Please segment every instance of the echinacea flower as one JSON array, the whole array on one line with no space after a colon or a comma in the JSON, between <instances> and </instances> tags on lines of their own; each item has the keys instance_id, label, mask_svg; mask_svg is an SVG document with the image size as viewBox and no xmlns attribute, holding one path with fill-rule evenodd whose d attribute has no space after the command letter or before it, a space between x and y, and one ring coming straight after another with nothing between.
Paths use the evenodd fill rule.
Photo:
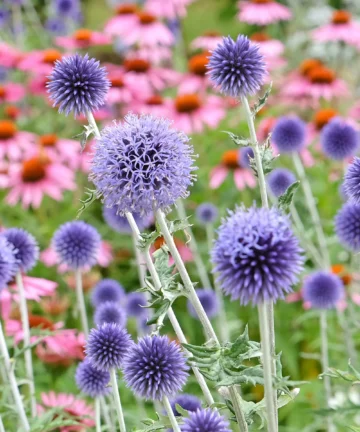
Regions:
<instances>
[{"instance_id":1,"label":"echinacea flower","mask_svg":"<svg viewBox=\"0 0 360 432\"><path fill-rule=\"evenodd\" d=\"M91 299L93 306L98 307L102 304L106 302L114 302L119 303L124 297L125 293L124 289L120 283L113 279L103 279L97 283L93 289Z\"/></svg>"},{"instance_id":2,"label":"echinacea flower","mask_svg":"<svg viewBox=\"0 0 360 432\"><path fill-rule=\"evenodd\" d=\"M241 22L245 22L249 24L254 24L264 26L281 21L287 21L291 19L292 15L290 9L274 0L242 0L238 2L239 12L238 18Z\"/></svg>"},{"instance_id":3,"label":"echinacea flower","mask_svg":"<svg viewBox=\"0 0 360 432\"><path fill-rule=\"evenodd\" d=\"M107 45L111 44L111 38L107 35L103 34L99 32L89 30L84 28L76 30L71 36L60 36L56 38L56 44L61 47L69 50L84 49L92 46Z\"/></svg>"},{"instance_id":4,"label":"echinacea flower","mask_svg":"<svg viewBox=\"0 0 360 432\"><path fill-rule=\"evenodd\" d=\"M183 393L171 400L171 405L173 412L175 416L180 416L181 414L177 411L176 406L177 405L178 405L185 410L191 412L198 411L196 410L201 409L201 400L197 397L193 395L189 394Z\"/></svg>"},{"instance_id":5,"label":"echinacea flower","mask_svg":"<svg viewBox=\"0 0 360 432\"><path fill-rule=\"evenodd\" d=\"M339 301L339 300L343 298L345 294L343 284L340 278L336 275L332 273L323 271L319 271L313 273L306 277L303 289L303 297L305 301L310 303L312 307L320 309L327 309L334 308Z\"/></svg>"},{"instance_id":6,"label":"echinacea flower","mask_svg":"<svg viewBox=\"0 0 360 432\"><path fill-rule=\"evenodd\" d=\"M26 91L24 87L20 84L10 82L3 85L0 85L0 103L8 102L11 103L18 102L24 98Z\"/></svg>"},{"instance_id":7,"label":"echinacea flower","mask_svg":"<svg viewBox=\"0 0 360 432\"><path fill-rule=\"evenodd\" d=\"M180 348L174 341L170 341L167 336L147 336L140 339L136 345L134 344L126 356L123 367L125 381L135 394L148 400L162 400L164 396L169 397L173 396L180 391L185 384L188 376L188 367L186 363L186 359Z\"/></svg>"},{"instance_id":8,"label":"echinacea flower","mask_svg":"<svg viewBox=\"0 0 360 432\"><path fill-rule=\"evenodd\" d=\"M6 68L12 68L16 66L21 55L20 51L11 45L7 43L3 42L0 42L0 66L2 66Z\"/></svg>"},{"instance_id":9,"label":"echinacea flower","mask_svg":"<svg viewBox=\"0 0 360 432\"><path fill-rule=\"evenodd\" d=\"M214 204L205 202L197 206L195 214L197 219L200 223L207 224L214 223L218 217L219 213L218 209Z\"/></svg>"},{"instance_id":10,"label":"echinacea flower","mask_svg":"<svg viewBox=\"0 0 360 432\"><path fill-rule=\"evenodd\" d=\"M178 18L184 18L186 15L186 10L187 6L195 0L171 0L167 1L159 0L146 0L145 7L146 11L150 12L156 16L170 20L174 20Z\"/></svg>"},{"instance_id":11,"label":"echinacea flower","mask_svg":"<svg viewBox=\"0 0 360 432\"><path fill-rule=\"evenodd\" d=\"M286 65L286 60L282 56L285 49L284 45L281 41L276 39L272 39L267 33L263 32L254 33L250 36L250 40L258 45L260 53L262 54L268 70L273 70L282 67Z\"/></svg>"},{"instance_id":12,"label":"echinacea flower","mask_svg":"<svg viewBox=\"0 0 360 432\"><path fill-rule=\"evenodd\" d=\"M360 204L360 158L355 157L352 163L348 166L347 171L345 174L343 186L347 198L350 198L350 200L357 204Z\"/></svg>"},{"instance_id":13,"label":"echinacea flower","mask_svg":"<svg viewBox=\"0 0 360 432\"><path fill-rule=\"evenodd\" d=\"M180 95L183 94L188 94L205 92L207 88L211 86L211 83L208 76L207 71L208 71L207 66L209 62L209 52L205 51L194 55L189 59L188 64L188 73L182 76L178 91Z\"/></svg>"},{"instance_id":14,"label":"echinacea flower","mask_svg":"<svg viewBox=\"0 0 360 432\"><path fill-rule=\"evenodd\" d=\"M54 134L46 134L39 136L38 141L41 151L48 156L50 160L54 160L63 162L69 166L74 169L80 168L82 155L81 148L78 141L72 139L62 138Z\"/></svg>"},{"instance_id":15,"label":"echinacea flower","mask_svg":"<svg viewBox=\"0 0 360 432\"><path fill-rule=\"evenodd\" d=\"M21 71L30 72L36 74L46 75L50 73L56 63L56 61L60 61L64 55L61 52L55 49L48 49L41 51L35 51L29 52L24 55L19 62L17 66Z\"/></svg>"},{"instance_id":16,"label":"echinacea flower","mask_svg":"<svg viewBox=\"0 0 360 432\"><path fill-rule=\"evenodd\" d=\"M181 432L193 432L197 431L216 432L231 432L228 421L216 411L209 408L205 409L199 409L195 411L190 413L189 417L184 419L184 423L181 427Z\"/></svg>"},{"instance_id":17,"label":"echinacea flower","mask_svg":"<svg viewBox=\"0 0 360 432\"><path fill-rule=\"evenodd\" d=\"M17 271L26 272L32 269L35 265L39 257L39 248L38 243L33 235L21 228L9 228L4 231L1 235L5 237L9 244L13 246L14 254L16 261Z\"/></svg>"},{"instance_id":18,"label":"echinacea flower","mask_svg":"<svg viewBox=\"0 0 360 432\"><path fill-rule=\"evenodd\" d=\"M346 158L353 156L359 147L359 131L355 130L350 124L339 118L334 118L322 129L321 138L320 136L322 149L327 156L335 160L343 160Z\"/></svg>"},{"instance_id":19,"label":"echinacea flower","mask_svg":"<svg viewBox=\"0 0 360 432\"><path fill-rule=\"evenodd\" d=\"M285 193L289 186L293 184L297 180L293 172L287 169L283 168L277 168L272 171L267 177L267 183L270 190L275 197L279 197Z\"/></svg>"},{"instance_id":20,"label":"echinacea flower","mask_svg":"<svg viewBox=\"0 0 360 432\"><path fill-rule=\"evenodd\" d=\"M217 46L221 43L223 38L219 32L215 31L207 31L202 35L198 37L191 42L191 47L195 49L199 49L205 51L211 51L215 50Z\"/></svg>"},{"instance_id":21,"label":"echinacea flower","mask_svg":"<svg viewBox=\"0 0 360 432\"><path fill-rule=\"evenodd\" d=\"M9 120L0 120L0 157L2 160L6 158L12 161L19 161L22 157L25 150L32 146L35 142L35 135L31 133L23 131L19 131L16 125L13 121Z\"/></svg>"},{"instance_id":22,"label":"echinacea flower","mask_svg":"<svg viewBox=\"0 0 360 432\"><path fill-rule=\"evenodd\" d=\"M251 303L256 304L270 300L275 301L280 298L284 298L284 294L290 292L297 281L298 276L302 269L303 259L298 240L292 230L289 218L274 208L268 209L252 207L248 209L241 207L229 212L228 218L224 219L218 231L218 237L215 242L211 255L214 266L214 271L218 276L218 282L225 293L231 296L232 300L239 299L241 304Z\"/></svg>"},{"instance_id":23,"label":"echinacea flower","mask_svg":"<svg viewBox=\"0 0 360 432\"><path fill-rule=\"evenodd\" d=\"M209 319L213 318L218 315L219 310L219 306L218 299L216 292L210 288L205 289L196 289L196 293L204 310ZM189 299L187 303L187 308L190 315L194 318L198 319L198 315Z\"/></svg>"},{"instance_id":24,"label":"echinacea flower","mask_svg":"<svg viewBox=\"0 0 360 432\"><path fill-rule=\"evenodd\" d=\"M7 242L6 237L0 236L0 291L12 280L15 274L16 270L16 262L13 249L11 245Z\"/></svg>"},{"instance_id":25,"label":"echinacea flower","mask_svg":"<svg viewBox=\"0 0 360 432\"><path fill-rule=\"evenodd\" d=\"M98 194L102 195L108 206L117 206L120 214L128 212L146 214L158 209L166 211L173 205L178 198L189 196L188 188L193 184L194 172L192 149L188 142L189 138L171 127L170 121L163 119L158 119L145 115L140 117L131 114L126 116L124 122L104 129L101 136L96 145L90 177L97 189Z\"/></svg>"},{"instance_id":26,"label":"echinacea flower","mask_svg":"<svg viewBox=\"0 0 360 432\"><path fill-rule=\"evenodd\" d=\"M25 298L28 300L34 300L39 302L42 297L52 296L54 293L58 285L56 282L44 278L32 277L27 275L23 275L23 281ZM13 292L12 296L16 301L18 297L17 293L18 289L16 283L10 285L12 293ZM3 233L6 234L6 231Z\"/></svg>"},{"instance_id":27,"label":"echinacea flower","mask_svg":"<svg viewBox=\"0 0 360 432\"><path fill-rule=\"evenodd\" d=\"M122 327L125 327L127 317L124 309L120 306L118 302L109 301L101 303L96 309L94 316L94 322L98 327L105 323L113 323L117 324Z\"/></svg>"},{"instance_id":28,"label":"echinacea flower","mask_svg":"<svg viewBox=\"0 0 360 432\"><path fill-rule=\"evenodd\" d=\"M93 367L87 358L81 363L79 364L76 371L75 376L76 383L79 389L88 396L95 398L100 396L104 396L110 393L111 389L108 385L110 380L110 375L108 371L102 371Z\"/></svg>"},{"instance_id":29,"label":"echinacea flower","mask_svg":"<svg viewBox=\"0 0 360 432\"><path fill-rule=\"evenodd\" d=\"M360 252L360 204L349 202L344 204L337 214L335 218L335 230L336 234L339 239L340 243L346 247L354 252Z\"/></svg>"}]
</instances>

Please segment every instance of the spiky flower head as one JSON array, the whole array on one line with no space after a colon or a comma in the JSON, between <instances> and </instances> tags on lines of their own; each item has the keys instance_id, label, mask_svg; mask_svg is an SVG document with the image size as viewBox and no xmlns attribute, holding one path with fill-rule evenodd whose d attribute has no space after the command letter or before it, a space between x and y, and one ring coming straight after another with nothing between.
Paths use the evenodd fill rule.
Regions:
<instances>
[{"instance_id":1,"label":"spiky flower head","mask_svg":"<svg viewBox=\"0 0 360 432\"><path fill-rule=\"evenodd\" d=\"M230 36L224 37L222 41L211 54L207 67L210 78L217 88L218 86L221 92L226 95L237 98L255 94L263 84L266 73L264 58L259 51L259 47L251 42L245 35L239 35L235 42Z\"/></svg>"},{"instance_id":2,"label":"spiky flower head","mask_svg":"<svg viewBox=\"0 0 360 432\"><path fill-rule=\"evenodd\" d=\"M349 249L355 252L360 252L360 204L357 204L350 202L344 204L337 214L335 218L335 230L336 234L340 241L340 243Z\"/></svg>"},{"instance_id":3,"label":"spiky flower head","mask_svg":"<svg viewBox=\"0 0 360 432\"><path fill-rule=\"evenodd\" d=\"M119 215L118 210L116 206L110 208L105 206L103 208L103 216L105 221L113 230L123 234L131 234L132 232L131 228L126 217ZM142 216L136 212L132 214L140 231L142 231L150 227L154 223L154 218L152 213Z\"/></svg>"},{"instance_id":4,"label":"spiky flower head","mask_svg":"<svg viewBox=\"0 0 360 432\"><path fill-rule=\"evenodd\" d=\"M132 292L127 295L126 302L126 310L128 315L131 316L139 318L143 317L147 315L147 309L143 306L147 306L147 302L146 298L144 294L140 292Z\"/></svg>"},{"instance_id":5,"label":"spiky flower head","mask_svg":"<svg viewBox=\"0 0 360 432\"><path fill-rule=\"evenodd\" d=\"M272 135L272 140L276 145L276 146L281 153L288 153L297 152L301 150L305 146L306 130L306 123L296 116L283 116L278 119L273 130Z\"/></svg>"},{"instance_id":6,"label":"spiky flower head","mask_svg":"<svg viewBox=\"0 0 360 432\"><path fill-rule=\"evenodd\" d=\"M213 223L215 222L218 217L219 212L217 208L214 204L205 202L199 205L196 210L196 217L200 223L208 224Z\"/></svg>"},{"instance_id":7,"label":"spiky flower head","mask_svg":"<svg viewBox=\"0 0 360 432\"><path fill-rule=\"evenodd\" d=\"M115 323L122 327L125 327L127 318L126 313L123 307L119 303L110 301L100 304L96 309L94 315L94 322L98 327L105 323Z\"/></svg>"},{"instance_id":8,"label":"spiky flower head","mask_svg":"<svg viewBox=\"0 0 360 432\"><path fill-rule=\"evenodd\" d=\"M310 275L305 280L303 290L303 297L305 301L310 303L313 308L326 309L334 308L339 301L344 297L344 286L342 281L339 276L335 275L335 274L323 271L317 271Z\"/></svg>"},{"instance_id":9,"label":"spiky flower head","mask_svg":"<svg viewBox=\"0 0 360 432\"><path fill-rule=\"evenodd\" d=\"M86 353L91 364L96 368L103 371L108 371L113 368L120 368L124 360L126 354L129 350L132 344L131 338L125 329L117 324L113 323L103 323L100 327L92 329L90 332L86 346Z\"/></svg>"},{"instance_id":10,"label":"spiky flower head","mask_svg":"<svg viewBox=\"0 0 360 432\"><path fill-rule=\"evenodd\" d=\"M13 247L14 254L17 265L17 270L21 271L26 272L32 269L36 263L38 259L39 255L39 247L35 237L23 229L19 228L12 228L5 230L2 234Z\"/></svg>"},{"instance_id":11,"label":"spiky flower head","mask_svg":"<svg viewBox=\"0 0 360 432\"><path fill-rule=\"evenodd\" d=\"M0 291L6 287L8 283L12 280L15 274L17 269L17 265L15 257L14 252L13 246L9 243L5 237L1 235L0 238Z\"/></svg>"},{"instance_id":12,"label":"spiky flower head","mask_svg":"<svg viewBox=\"0 0 360 432\"><path fill-rule=\"evenodd\" d=\"M210 319L215 317L218 313L219 309L219 305L217 296L214 290L208 288L206 289L196 289L196 293L207 315ZM196 311L190 301L188 299L187 305L188 311L191 316L198 319L198 315L197 315Z\"/></svg>"},{"instance_id":13,"label":"spiky flower head","mask_svg":"<svg viewBox=\"0 0 360 432\"><path fill-rule=\"evenodd\" d=\"M86 359L78 365L75 376L76 383L79 389L87 395L94 398L102 396L109 394L111 390L108 386L110 379L110 375L108 371L105 371L94 368L88 359Z\"/></svg>"},{"instance_id":14,"label":"spiky flower head","mask_svg":"<svg viewBox=\"0 0 360 432\"><path fill-rule=\"evenodd\" d=\"M98 282L93 289L91 299L93 306L97 307L101 304L105 302L120 302L124 298L125 294L124 289L120 283L113 279L106 278Z\"/></svg>"},{"instance_id":15,"label":"spiky flower head","mask_svg":"<svg viewBox=\"0 0 360 432\"><path fill-rule=\"evenodd\" d=\"M344 191L348 199L349 199L357 204L360 204L360 158L355 157L352 163L348 167L347 172L346 172L343 185Z\"/></svg>"},{"instance_id":16,"label":"spiky flower head","mask_svg":"<svg viewBox=\"0 0 360 432\"><path fill-rule=\"evenodd\" d=\"M105 103L105 99L110 85L105 68L101 67L99 61L93 58L89 58L88 54L82 56L77 53L68 57L64 57L56 62L47 84L48 93L50 98L53 102L53 107L57 106L60 113L64 112L67 116L71 111L76 116L96 111Z\"/></svg>"},{"instance_id":17,"label":"spiky flower head","mask_svg":"<svg viewBox=\"0 0 360 432\"><path fill-rule=\"evenodd\" d=\"M321 138L321 142L322 148L325 154L332 159L337 160L341 160L353 156L359 147L359 132L346 122L338 118L334 118L322 129Z\"/></svg>"},{"instance_id":18,"label":"spiky flower head","mask_svg":"<svg viewBox=\"0 0 360 432\"><path fill-rule=\"evenodd\" d=\"M239 150L239 158L238 163L239 161L239 166L245 168L250 168L251 165L250 162L254 157L254 151L252 147L241 147Z\"/></svg>"},{"instance_id":19,"label":"spiky flower head","mask_svg":"<svg viewBox=\"0 0 360 432\"><path fill-rule=\"evenodd\" d=\"M185 410L191 412L195 411L201 408L201 400L197 397L193 395L189 394L183 393L174 398L171 402L171 406L174 414L176 416L180 416L181 414L177 411L176 406L177 405L178 405Z\"/></svg>"},{"instance_id":20,"label":"spiky flower head","mask_svg":"<svg viewBox=\"0 0 360 432\"><path fill-rule=\"evenodd\" d=\"M160 209L167 211L172 204L179 198L184 198L188 196L188 187L193 184L194 177L192 173L195 169L193 165L193 148L189 144L189 138L171 127L171 121L164 119L160 119L147 115L139 116L130 114L125 117L124 122L105 128L101 137L96 144L90 177L97 187L97 192L102 196L109 207L116 206L119 213L123 215L128 212L144 215L151 213L155 210Z\"/></svg>"},{"instance_id":21,"label":"spiky flower head","mask_svg":"<svg viewBox=\"0 0 360 432\"><path fill-rule=\"evenodd\" d=\"M283 168L277 168L272 171L267 177L267 183L271 192L275 197L279 197L285 193L289 186L293 184L297 180L293 172L287 169Z\"/></svg>"},{"instance_id":22,"label":"spiky flower head","mask_svg":"<svg viewBox=\"0 0 360 432\"><path fill-rule=\"evenodd\" d=\"M164 396L171 397L180 391L186 382L188 375L188 368L185 357L180 348L174 341L170 341L167 336L146 336L138 341L138 344L134 345L127 355L123 365L124 377L127 384L134 392L137 395L146 399L155 400L162 400Z\"/></svg>"},{"instance_id":23,"label":"spiky flower head","mask_svg":"<svg viewBox=\"0 0 360 432\"><path fill-rule=\"evenodd\" d=\"M78 269L87 266L93 266L96 262L100 246L101 238L97 230L92 226L82 221L72 221L61 225L54 235L52 241L53 246L62 263L64 263L72 269Z\"/></svg>"},{"instance_id":24,"label":"spiky flower head","mask_svg":"<svg viewBox=\"0 0 360 432\"><path fill-rule=\"evenodd\" d=\"M208 408L209 409L198 409L197 411L190 413L189 417L184 419L184 423L181 427L181 432L231 432L228 421L216 411L212 410Z\"/></svg>"},{"instance_id":25,"label":"spiky flower head","mask_svg":"<svg viewBox=\"0 0 360 432\"><path fill-rule=\"evenodd\" d=\"M218 281L226 294L230 295L233 300L240 299L240 304L247 304L251 302L255 304L269 300L275 301L291 291L292 285L297 282L299 274L302 270L303 259L299 242L292 230L289 218L276 209L255 208L254 206L248 209L240 207L233 211L229 211L229 215L222 223L218 231L218 237L214 244L212 252L212 261L214 265L214 272L218 274Z\"/></svg>"}]
</instances>

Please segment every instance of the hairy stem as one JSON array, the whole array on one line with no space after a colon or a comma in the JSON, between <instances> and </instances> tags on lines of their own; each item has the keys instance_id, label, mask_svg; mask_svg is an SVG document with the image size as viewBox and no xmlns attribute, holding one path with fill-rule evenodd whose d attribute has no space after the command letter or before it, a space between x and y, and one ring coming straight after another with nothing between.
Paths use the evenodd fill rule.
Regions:
<instances>
[{"instance_id":1,"label":"hairy stem","mask_svg":"<svg viewBox=\"0 0 360 432\"><path fill-rule=\"evenodd\" d=\"M174 414L170 403L168 398L165 396L164 395L162 402L168 416L174 432L181 432L180 428L178 424Z\"/></svg>"},{"instance_id":2,"label":"hairy stem","mask_svg":"<svg viewBox=\"0 0 360 432\"><path fill-rule=\"evenodd\" d=\"M110 371L110 379L114 398L116 410L117 411L118 419L120 427L120 432L126 432L126 428L124 418L118 387L116 375L116 371L113 367Z\"/></svg>"},{"instance_id":3,"label":"hairy stem","mask_svg":"<svg viewBox=\"0 0 360 432\"><path fill-rule=\"evenodd\" d=\"M100 407L100 400L99 398L95 398L95 416L96 432L101 432L101 424Z\"/></svg>"},{"instance_id":4,"label":"hairy stem","mask_svg":"<svg viewBox=\"0 0 360 432\"><path fill-rule=\"evenodd\" d=\"M236 386L233 386L229 388L229 392L233 403L233 406L235 413L238 425L239 425L240 432L248 432L248 426L243 412L241 406L241 398L236 388Z\"/></svg>"},{"instance_id":5,"label":"hairy stem","mask_svg":"<svg viewBox=\"0 0 360 432\"><path fill-rule=\"evenodd\" d=\"M87 338L89 334L89 328L88 324L85 304L82 283L82 279L81 270L76 268L75 272L76 292L77 300L77 304L80 315L82 326L86 339Z\"/></svg>"}]
</instances>

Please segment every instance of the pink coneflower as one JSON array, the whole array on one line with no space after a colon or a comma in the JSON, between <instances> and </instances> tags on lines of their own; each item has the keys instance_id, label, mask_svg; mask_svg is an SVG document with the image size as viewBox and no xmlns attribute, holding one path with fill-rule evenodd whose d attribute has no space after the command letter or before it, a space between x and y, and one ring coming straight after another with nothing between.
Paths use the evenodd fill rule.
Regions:
<instances>
[{"instance_id":1,"label":"pink coneflower","mask_svg":"<svg viewBox=\"0 0 360 432\"><path fill-rule=\"evenodd\" d=\"M192 262L193 260L193 255L190 249L183 241L176 237L174 237L174 241L180 254L183 261L186 262ZM151 248L151 253L152 253L161 248L165 243L165 241L163 237L158 237ZM170 255L169 260L169 265L173 265L174 261L172 257Z\"/></svg>"},{"instance_id":2,"label":"pink coneflower","mask_svg":"<svg viewBox=\"0 0 360 432\"><path fill-rule=\"evenodd\" d=\"M0 42L0 66L2 66L8 68L14 68L16 65L22 54L15 48L8 44L4 42Z\"/></svg>"},{"instance_id":3,"label":"pink coneflower","mask_svg":"<svg viewBox=\"0 0 360 432\"><path fill-rule=\"evenodd\" d=\"M15 105L6 105L4 108L4 114L6 118L13 120L15 120L20 116L21 112L20 108Z\"/></svg>"},{"instance_id":4,"label":"pink coneflower","mask_svg":"<svg viewBox=\"0 0 360 432\"><path fill-rule=\"evenodd\" d=\"M330 24L325 25L313 31L312 35L314 39L320 41L324 42L335 41L339 41L343 42L347 44L360 46L360 24L352 20L352 16L348 11L342 10L336 10L333 14Z\"/></svg>"},{"instance_id":5,"label":"pink coneflower","mask_svg":"<svg viewBox=\"0 0 360 432\"><path fill-rule=\"evenodd\" d=\"M46 97L46 102L50 105L52 104L51 103L48 98L48 91L46 85L48 82L48 75L46 74L38 74L40 75L33 76L30 80L28 84L28 87L31 94L34 95Z\"/></svg>"},{"instance_id":6,"label":"pink coneflower","mask_svg":"<svg viewBox=\"0 0 360 432\"><path fill-rule=\"evenodd\" d=\"M209 79L207 74L208 70L207 67L209 60L210 52L204 52L199 54L192 56L188 62L188 73L183 76L180 83L179 88L179 94L195 93L199 92L204 93L208 87L213 87Z\"/></svg>"},{"instance_id":7,"label":"pink coneflower","mask_svg":"<svg viewBox=\"0 0 360 432\"><path fill-rule=\"evenodd\" d=\"M131 106L131 110L139 114L148 114L153 115L157 117L168 117L169 109L171 105L171 100L165 99L159 95L155 94L143 101L135 101Z\"/></svg>"},{"instance_id":8,"label":"pink coneflower","mask_svg":"<svg viewBox=\"0 0 360 432\"><path fill-rule=\"evenodd\" d=\"M212 129L216 128L220 122L226 115L223 100L217 96L209 95L202 99L195 93L178 95L170 107L168 117L173 120L176 128L183 131L188 134L195 133L201 133L206 126Z\"/></svg>"},{"instance_id":9,"label":"pink coneflower","mask_svg":"<svg viewBox=\"0 0 360 432\"><path fill-rule=\"evenodd\" d=\"M35 135L31 133L23 131L18 131L16 124L10 120L0 120L0 159L7 158L12 161L17 161L21 159L23 154L24 150L30 148L35 142Z\"/></svg>"},{"instance_id":10,"label":"pink coneflower","mask_svg":"<svg viewBox=\"0 0 360 432\"><path fill-rule=\"evenodd\" d=\"M50 74L54 66L55 61L60 60L63 55L58 50L52 49L41 51L33 51L27 54L19 61L18 66L20 70L32 72L38 74Z\"/></svg>"},{"instance_id":11,"label":"pink coneflower","mask_svg":"<svg viewBox=\"0 0 360 432\"><path fill-rule=\"evenodd\" d=\"M282 67L286 65L286 60L282 56L285 48L283 43L280 41L275 39L271 39L265 32L258 32L253 34L250 38L252 41L258 44L260 53L262 54L267 65L268 70L276 69Z\"/></svg>"},{"instance_id":12,"label":"pink coneflower","mask_svg":"<svg viewBox=\"0 0 360 432\"><path fill-rule=\"evenodd\" d=\"M5 102L9 102L11 103L20 101L24 97L26 92L24 87L20 84L14 83L6 83L8 84L0 85L0 103Z\"/></svg>"},{"instance_id":13,"label":"pink coneflower","mask_svg":"<svg viewBox=\"0 0 360 432\"><path fill-rule=\"evenodd\" d=\"M82 155L81 151L81 147L78 141L70 139L61 138L54 134L47 134L39 137L38 140L38 144L44 154L48 156L50 160L64 163L69 166L73 169L77 169L80 164L79 160Z\"/></svg>"},{"instance_id":14,"label":"pink coneflower","mask_svg":"<svg viewBox=\"0 0 360 432\"><path fill-rule=\"evenodd\" d=\"M107 100L106 100L108 104L130 104L134 100L135 96L134 91L134 87L131 85L132 81L128 82L128 76L121 71L114 71L110 72L108 77L111 83L107 96Z\"/></svg>"},{"instance_id":15,"label":"pink coneflower","mask_svg":"<svg viewBox=\"0 0 360 432\"><path fill-rule=\"evenodd\" d=\"M182 18L186 16L187 9L186 9L188 5L192 3L195 0L166 0L168 1L160 0L146 0L145 6L145 10L159 17L164 18L171 20L178 18Z\"/></svg>"},{"instance_id":16,"label":"pink coneflower","mask_svg":"<svg viewBox=\"0 0 360 432\"><path fill-rule=\"evenodd\" d=\"M58 393L52 392L41 394L42 406L37 407L40 413L44 411L44 408L61 408L63 411L77 422L77 426L62 426L58 429L62 432L72 432L76 431L78 432L88 428L94 427L95 423L93 419L95 414L92 408L83 400L77 398L72 394Z\"/></svg>"},{"instance_id":17,"label":"pink coneflower","mask_svg":"<svg viewBox=\"0 0 360 432\"><path fill-rule=\"evenodd\" d=\"M334 117L338 116L338 112L331 108L324 108L326 109L321 109L315 112L313 116L312 120L307 126L307 138L306 138L308 145L314 142L319 135L324 126ZM316 150L321 150L320 142L317 142L315 146Z\"/></svg>"},{"instance_id":18,"label":"pink coneflower","mask_svg":"<svg viewBox=\"0 0 360 432\"><path fill-rule=\"evenodd\" d=\"M239 150L229 150L224 152L222 156L221 163L214 168L213 169L210 174L210 189L216 189L223 183L230 172L233 172L234 180L237 189L242 190L247 187L252 188L256 187L257 182L252 172L248 167L244 167L240 166L239 155Z\"/></svg>"},{"instance_id":19,"label":"pink coneflower","mask_svg":"<svg viewBox=\"0 0 360 432\"><path fill-rule=\"evenodd\" d=\"M108 35L98 32L83 28L75 31L72 36L68 37L64 36L58 37L56 39L56 44L66 49L72 50L79 49L85 49L92 46L107 45L111 43L111 39Z\"/></svg>"},{"instance_id":20,"label":"pink coneflower","mask_svg":"<svg viewBox=\"0 0 360 432\"><path fill-rule=\"evenodd\" d=\"M126 26L130 23L136 22L136 15L139 11L139 7L133 3L126 3L119 5L116 9L115 13L116 13L115 17L111 18L105 25L104 29L105 33L112 35L117 35L118 29L124 25Z\"/></svg>"},{"instance_id":21,"label":"pink coneflower","mask_svg":"<svg viewBox=\"0 0 360 432\"><path fill-rule=\"evenodd\" d=\"M191 46L194 49L199 49L203 51L212 51L216 48L218 44L222 42L223 38L221 34L215 31L208 31L203 34L203 35L198 37L192 41Z\"/></svg>"},{"instance_id":22,"label":"pink coneflower","mask_svg":"<svg viewBox=\"0 0 360 432\"><path fill-rule=\"evenodd\" d=\"M76 187L74 180L74 172L64 165L57 161L51 161L47 158L40 155L26 160L19 165L15 165L9 168L9 186L11 190L7 196L6 200L9 205L14 205L21 201L23 207L28 208L31 204L35 209L39 207L45 194L56 200L61 201L64 190L74 190Z\"/></svg>"},{"instance_id":23,"label":"pink coneflower","mask_svg":"<svg viewBox=\"0 0 360 432\"><path fill-rule=\"evenodd\" d=\"M5 326L6 334L14 339L14 343L17 344L23 340L24 334L21 319L20 321L19 311L15 309L11 314L9 318L5 320ZM54 323L50 320L40 315L29 313L29 327L35 329L54 331L62 327L64 323ZM31 343L35 342L39 340L39 336L31 336Z\"/></svg>"},{"instance_id":24,"label":"pink coneflower","mask_svg":"<svg viewBox=\"0 0 360 432\"><path fill-rule=\"evenodd\" d=\"M245 1L241 0L238 4L239 8L239 13L238 17L240 21L252 24L263 26L282 21L286 21L291 19L292 15L290 9L283 5L278 3L274 0L253 0Z\"/></svg>"},{"instance_id":25,"label":"pink coneflower","mask_svg":"<svg viewBox=\"0 0 360 432\"><path fill-rule=\"evenodd\" d=\"M23 274L23 282L24 286L25 296L27 300L31 300L40 301L41 297L54 295L53 294L56 289L58 285L56 282L42 278L32 277ZM9 285L9 286L13 295L12 297L17 301L18 297L17 293L18 289L16 283Z\"/></svg>"}]
</instances>

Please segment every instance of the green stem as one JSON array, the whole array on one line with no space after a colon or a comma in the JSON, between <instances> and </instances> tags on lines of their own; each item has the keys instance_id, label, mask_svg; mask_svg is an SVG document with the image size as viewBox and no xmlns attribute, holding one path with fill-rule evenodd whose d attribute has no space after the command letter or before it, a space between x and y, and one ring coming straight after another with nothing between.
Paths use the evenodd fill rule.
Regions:
<instances>
[{"instance_id":1,"label":"green stem","mask_svg":"<svg viewBox=\"0 0 360 432\"><path fill-rule=\"evenodd\" d=\"M114 399L120 427L120 432L126 432L126 428L124 418L118 387L116 375L116 371L113 367L110 371L110 380L111 382Z\"/></svg>"},{"instance_id":2,"label":"green stem","mask_svg":"<svg viewBox=\"0 0 360 432\"><path fill-rule=\"evenodd\" d=\"M168 416L174 432L181 432L181 431L174 414L170 403L168 398L165 396L164 396L162 401L165 409Z\"/></svg>"},{"instance_id":3,"label":"green stem","mask_svg":"<svg viewBox=\"0 0 360 432\"><path fill-rule=\"evenodd\" d=\"M243 412L241 406L241 398L236 388L236 386L233 386L229 388L229 392L233 403L233 406L235 413L238 425L239 425L240 432L248 432L248 426Z\"/></svg>"},{"instance_id":4,"label":"green stem","mask_svg":"<svg viewBox=\"0 0 360 432\"><path fill-rule=\"evenodd\" d=\"M78 309L79 311L82 324L82 328L84 332L86 338L88 337L89 333L89 328L87 318L86 309L82 285L82 279L81 270L76 268L75 273L76 290L77 302Z\"/></svg>"},{"instance_id":5,"label":"green stem","mask_svg":"<svg viewBox=\"0 0 360 432\"><path fill-rule=\"evenodd\" d=\"M101 432L101 424L100 407L100 402L99 398L96 398L95 401L95 416L96 432Z\"/></svg>"}]
</instances>

